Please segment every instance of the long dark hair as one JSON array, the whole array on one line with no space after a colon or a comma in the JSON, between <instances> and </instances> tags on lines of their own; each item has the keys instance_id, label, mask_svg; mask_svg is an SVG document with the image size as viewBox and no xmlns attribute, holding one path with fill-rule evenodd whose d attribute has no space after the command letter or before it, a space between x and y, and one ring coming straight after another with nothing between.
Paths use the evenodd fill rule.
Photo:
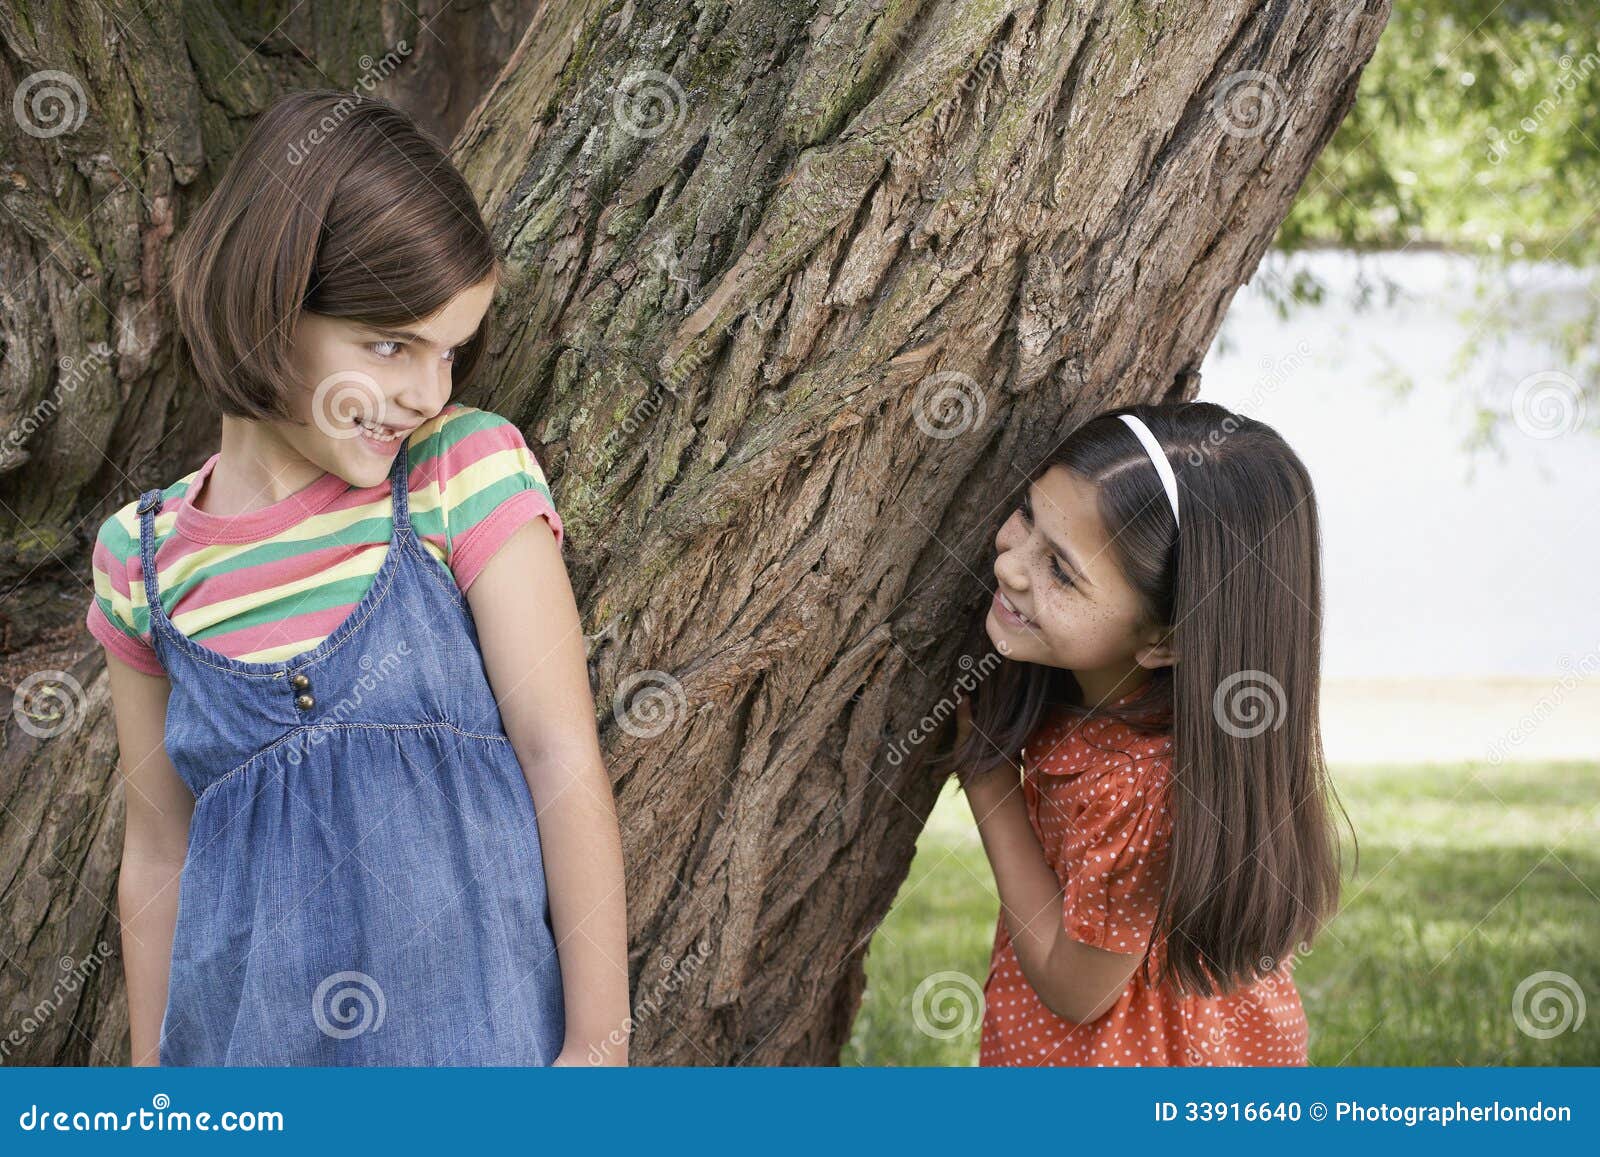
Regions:
<instances>
[{"instance_id":1,"label":"long dark hair","mask_svg":"<svg viewBox=\"0 0 1600 1157\"><path fill-rule=\"evenodd\" d=\"M1015 759L1028 738L1051 713L1119 719L1139 733L1172 735L1171 774L1167 798L1171 827L1165 886L1150 945L1161 944L1161 975L1181 990L1211 996L1259 978L1312 938L1338 905L1341 864L1333 810L1339 806L1328 777L1319 728L1321 587L1320 534L1312 481L1301 460L1273 428L1210 402L1130 406L1100 414L1071 433L1028 480L1058 465L1097 485L1099 514L1124 577L1141 598L1149 622L1169 628L1177 663L1154 670L1137 696L1121 704L1087 704L1071 671L997 658L978 625L970 641L993 673L972 691L972 729L965 742L937 761L946 769L969 775ZM1149 457L1121 413L1135 414L1154 432L1176 474L1181 530Z\"/></svg>"}]
</instances>

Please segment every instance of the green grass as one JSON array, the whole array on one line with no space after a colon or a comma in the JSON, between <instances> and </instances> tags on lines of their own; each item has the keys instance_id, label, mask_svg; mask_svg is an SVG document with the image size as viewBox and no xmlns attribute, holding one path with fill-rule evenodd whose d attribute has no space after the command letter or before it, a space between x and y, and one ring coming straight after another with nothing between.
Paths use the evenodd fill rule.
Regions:
<instances>
[{"instance_id":1,"label":"green grass","mask_svg":"<svg viewBox=\"0 0 1600 1157\"><path fill-rule=\"evenodd\" d=\"M1346 848L1346 881L1341 912L1310 951L1300 957L1295 976L1308 1014L1313 1065L1600 1065L1600 1008L1559 1034L1540 1039L1519 1029L1512 1002L1519 983L1539 972L1561 973L1579 988L1581 1002L1600 993L1600 763L1557 764L1338 767L1335 783L1361 843L1358 871ZM977 1056L977 1014L967 1011L986 974L998 908L990 872L964 801L950 786L939 799L894 908L874 936L867 959L867 989L842 1063L858 1065L973 1065ZM1536 1031L1561 1017L1555 998L1524 1000L1525 1022ZM964 973L971 983L948 977L921 1001L922 1015L913 1015L913 993L936 973ZM945 1038L945 1025L968 1030ZM1533 993L1559 991L1540 982Z\"/></svg>"}]
</instances>

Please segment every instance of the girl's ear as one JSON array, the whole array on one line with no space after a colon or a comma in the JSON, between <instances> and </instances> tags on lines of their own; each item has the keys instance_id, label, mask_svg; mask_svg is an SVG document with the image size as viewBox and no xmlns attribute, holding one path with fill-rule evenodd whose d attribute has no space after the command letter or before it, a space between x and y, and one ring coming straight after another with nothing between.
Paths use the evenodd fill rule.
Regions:
<instances>
[{"instance_id":1,"label":"girl's ear","mask_svg":"<svg viewBox=\"0 0 1600 1157\"><path fill-rule=\"evenodd\" d=\"M1169 631L1161 630L1148 636L1144 645L1135 652L1134 658L1140 666L1151 669L1175 665L1177 656L1171 644L1171 635Z\"/></svg>"}]
</instances>

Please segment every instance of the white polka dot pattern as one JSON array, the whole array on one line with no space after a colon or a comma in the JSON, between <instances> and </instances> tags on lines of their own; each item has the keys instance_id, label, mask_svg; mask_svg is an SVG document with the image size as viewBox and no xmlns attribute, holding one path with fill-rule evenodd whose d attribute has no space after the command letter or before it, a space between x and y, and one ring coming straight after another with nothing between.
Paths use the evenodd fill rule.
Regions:
<instances>
[{"instance_id":1,"label":"white polka dot pattern","mask_svg":"<svg viewBox=\"0 0 1600 1157\"><path fill-rule=\"evenodd\" d=\"M1170 828L1166 802L1171 750L1170 735L1146 736L1115 720L1057 715L1038 727L1025 749L1023 786L1031 822L1064 890L1063 927L1074 940L1111 951L1142 954L1152 930L1163 883ZM1003 919L997 919L980 1042L980 1065L1305 1065L1308 1025L1290 973L1292 960L1250 985L1219 997L1183 996L1163 985L1150 986L1139 969L1106 1015L1084 1025L1065 1020L1049 1010L1024 978Z\"/></svg>"}]
</instances>

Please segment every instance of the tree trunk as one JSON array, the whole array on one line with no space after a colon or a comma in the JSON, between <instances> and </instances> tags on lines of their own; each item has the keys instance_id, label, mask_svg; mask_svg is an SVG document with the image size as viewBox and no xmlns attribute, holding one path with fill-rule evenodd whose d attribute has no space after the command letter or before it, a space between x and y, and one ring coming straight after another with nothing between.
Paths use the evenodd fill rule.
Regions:
<instances>
[{"instance_id":1,"label":"tree trunk","mask_svg":"<svg viewBox=\"0 0 1600 1157\"><path fill-rule=\"evenodd\" d=\"M868 938L891 904L939 785L891 757L960 673L962 630L986 601L998 505L1049 447L1094 412L1120 403L1193 397L1199 364L1237 287L1250 276L1313 161L1347 110L1389 10L1386 0L1047 4L1004 2L804 5L745 0L739 3L547 5L457 142L458 160L489 208L503 250L520 276L498 303L499 350L481 403L517 419L542 455L571 532L568 556L590 634L592 669L627 843L636 1057L648 1063L835 1063L859 1003Z\"/></svg>"},{"instance_id":2,"label":"tree trunk","mask_svg":"<svg viewBox=\"0 0 1600 1157\"><path fill-rule=\"evenodd\" d=\"M0 653L4 686L23 690L0 740L0 1063L127 1063L128 1051L115 894L123 811L114 771L115 741L99 645L83 628L92 541L102 519L141 491L193 469L217 444L218 420L175 369L168 279L174 235L215 184L252 120L285 88L332 87L392 98L448 142L526 28L534 2L445 4L440 0L264 5L191 0L129 5L0 3L0 87L8 112L0 122L0 305Z\"/></svg>"},{"instance_id":3,"label":"tree trunk","mask_svg":"<svg viewBox=\"0 0 1600 1157\"><path fill-rule=\"evenodd\" d=\"M496 306L497 346L483 382L464 399L515 418L546 465L564 519L627 850L636 1063L834 1063L860 999L867 939L891 903L938 785L896 758L960 671L963 630L984 602L997 505L1048 447L1094 411L1130 401L1194 396L1198 365L1235 290L1253 271L1310 165L1346 111L1388 12L1387 0L1038 4L1014 3L653 3L544 3L456 140L456 158L483 201L513 275ZM170 324L152 299L173 231L251 118L283 84L307 84L306 63L349 53L353 29L394 24L330 16L252 51L241 19L196 3L139 17L161 31L111 35L0 9L6 91L40 68L73 71L88 91L96 138L19 136L7 152L0 280L7 292L0 402L12 427L57 386L57 356L112 345L26 443L27 463L0 476L9 532L0 543L7 587L45 571L87 576L86 539L112 506L197 464L216 422L198 419L169 370ZM8 1030L116 933L113 896L121 811L99 648L81 631L81 584L57 640L84 658L41 662L48 605L31 585L7 599L9 643L38 645L13 674L65 667L82 687L77 728L40 740L10 724L0 762L0 877L5 915L0 1001ZM5 1056L34 1063L126 1060L126 1017L114 958ZM419 116L444 83L407 80ZM190 53L130 54L159 34Z\"/></svg>"}]
</instances>

